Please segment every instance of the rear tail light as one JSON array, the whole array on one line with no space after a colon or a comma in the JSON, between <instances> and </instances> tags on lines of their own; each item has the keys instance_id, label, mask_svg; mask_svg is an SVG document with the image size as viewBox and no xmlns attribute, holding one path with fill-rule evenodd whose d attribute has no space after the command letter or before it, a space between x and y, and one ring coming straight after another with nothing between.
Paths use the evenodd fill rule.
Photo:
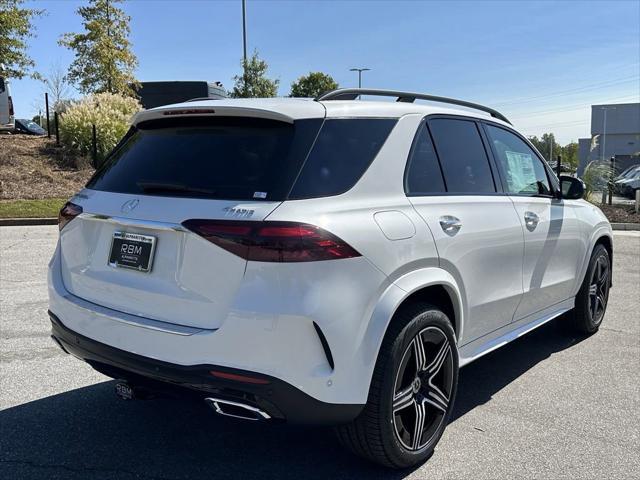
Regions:
<instances>
[{"instance_id":1,"label":"rear tail light","mask_svg":"<svg viewBox=\"0 0 640 480\"><path fill-rule=\"evenodd\" d=\"M62 208L59 213L58 218L58 225L60 231L72 220L83 212L82 207L71 202L67 202Z\"/></svg>"},{"instance_id":2,"label":"rear tail light","mask_svg":"<svg viewBox=\"0 0 640 480\"><path fill-rule=\"evenodd\" d=\"M12 98L10 95L8 98L9 114L9 116L14 116L14 109L13 105Z\"/></svg>"},{"instance_id":3,"label":"rear tail light","mask_svg":"<svg viewBox=\"0 0 640 480\"><path fill-rule=\"evenodd\" d=\"M341 239L319 227L302 223L270 221L261 222L241 221L226 221L195 219L183 222L184 227L211 242L240 257L250 261L273 262L299 262L316 261L351 258L361 256L358 252Z\"/></svg>"}]
</instances>

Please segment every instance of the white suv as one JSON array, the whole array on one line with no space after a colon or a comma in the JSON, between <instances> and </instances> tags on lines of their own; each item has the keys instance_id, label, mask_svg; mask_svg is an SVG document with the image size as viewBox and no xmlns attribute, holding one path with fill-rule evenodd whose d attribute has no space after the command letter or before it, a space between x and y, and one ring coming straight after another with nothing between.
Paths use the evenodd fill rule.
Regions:
<instances>
[{"instance_id":1,"label":"white suv","mask_svg":"<svg viewBox=\"0 0 640 480\"><path fill-rule=\"evenodd\" d=\"M394 91L342 89L315 99L203 100L138 112L130 131L81 192L60 213L60 239L48 273L53 337L63 349L119 381L116 391L125 398L174 393L207 402L217 413L252 420L335 425L340 440L354 452L387 466L404 467L426 460L442 435L454 403L459 368L567 311L581 332L596 332L604 315L611 281L612 231L601 211L582 199L582 182L566 176L559 183L538 152L496 110L458 100ZM397 102L356 100L360 95L397 97ZM466 108L442 108L443 103Z\"/></svg>"}]
</instances>

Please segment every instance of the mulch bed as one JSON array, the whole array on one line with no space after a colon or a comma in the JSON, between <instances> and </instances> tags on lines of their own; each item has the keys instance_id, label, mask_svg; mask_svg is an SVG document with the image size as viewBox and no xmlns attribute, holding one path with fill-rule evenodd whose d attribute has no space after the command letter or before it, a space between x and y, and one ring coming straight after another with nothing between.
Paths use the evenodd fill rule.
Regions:
<instances>
[{"instance_id":1,"label":"mulch bed","mask_svg":"<svg viewBox=\"0 0 640 480\"><path fill-rule=\"evenodd\" d=\"M640 214L635 213L633 205L597 205L607 217L611 223L640 223Z\"/></svg>"},{"instance_id":2,"label":"mulch bed","mask_svg":"<svg viewBox=\"0 0 640 480\"><path fill-rule=\"evenodd\" d=\"M83 187L92 174L93 170L86 159L55 145L55 141L46 137L41 137L22 135L0 135L0 199L40 199L69 197Z\"/></svg>"}]
</instances>

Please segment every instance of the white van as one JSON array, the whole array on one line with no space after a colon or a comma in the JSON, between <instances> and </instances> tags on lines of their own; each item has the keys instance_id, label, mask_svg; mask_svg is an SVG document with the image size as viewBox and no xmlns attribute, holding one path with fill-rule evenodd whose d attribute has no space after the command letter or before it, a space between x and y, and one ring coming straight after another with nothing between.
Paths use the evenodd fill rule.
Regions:
<instances>
[{"instance_id":1,"label":"white van","mask_svg":"<svg viewBox=\"0 0 640 480\"><path fill-rule=\"evenodd\" d=\"M0 131L8 130L13 132L14 128L14 112L11 94L8 80L1 76L0 77Z\"/></svg>"}]
</instances>

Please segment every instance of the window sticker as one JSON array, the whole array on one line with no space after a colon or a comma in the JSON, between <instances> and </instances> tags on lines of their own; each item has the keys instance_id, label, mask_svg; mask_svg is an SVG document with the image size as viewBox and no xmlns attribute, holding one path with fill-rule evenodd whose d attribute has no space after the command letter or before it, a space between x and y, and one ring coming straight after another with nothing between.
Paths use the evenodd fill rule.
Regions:
<instances>
[{"instance_id":1,"label":"window sticker","mask_svg":"<svg viewBox=\"0 0 640 480\"><path fill-rule=\"evenodd\" d=\"M537 193L537 179L534 166L534 160L531 154L511 151L505 151L508 164L508 171L507 180L510 192L527 193Z\"/></svg>"}]
</instances>

